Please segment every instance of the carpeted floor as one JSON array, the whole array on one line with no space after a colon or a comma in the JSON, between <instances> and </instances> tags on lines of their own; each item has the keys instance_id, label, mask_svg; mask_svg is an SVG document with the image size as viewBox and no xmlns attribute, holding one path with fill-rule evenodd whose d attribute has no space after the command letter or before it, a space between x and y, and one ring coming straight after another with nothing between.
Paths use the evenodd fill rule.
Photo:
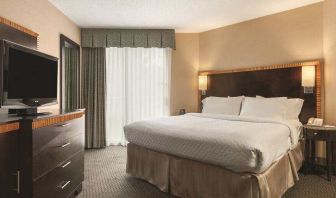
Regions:
<instances>
[{"instance_id":1,"label":"carpeted floor","mask_svg":"<svg viewBox=\"0 0 336 198\"><path fill-rule=\"evenodd\" d=\"M168 195L160 191L155 187L141 180L130 177L125 173L126 155L126 147L112 146L105 149L95 150L87 150L85 156L85 179L82 192L77 198L156 198L172 198L173 196ZM300 181L284 195L284 198L329 198L336 197L336 177L333 178L332 182L329 182L317 175L301 175Z\"/></svg>"}]
</instances>

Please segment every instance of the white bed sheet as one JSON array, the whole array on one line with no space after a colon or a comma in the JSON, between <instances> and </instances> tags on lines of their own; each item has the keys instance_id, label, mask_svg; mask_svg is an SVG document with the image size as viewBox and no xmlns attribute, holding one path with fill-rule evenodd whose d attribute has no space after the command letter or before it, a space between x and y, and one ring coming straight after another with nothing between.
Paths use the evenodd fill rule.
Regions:
<instances>
[{"instance_id":1,"label":"white bed sheet","mask_svg":"<svg viewBox=\"0 0 336 198\"><path fill-rule=\"evenodd\" d=\"M301 125L299 121L272 120L270 119L223 115L217 114L203 114L194 113L181 116L173 116L136 122L130 124L124 127L125 134L127 141L153 150L199 161L221 166L236 172L245 172L260 173L267 169L271 164L282 156L290 149L294 147L298 142Z\"/></svg>"}]
</instances>

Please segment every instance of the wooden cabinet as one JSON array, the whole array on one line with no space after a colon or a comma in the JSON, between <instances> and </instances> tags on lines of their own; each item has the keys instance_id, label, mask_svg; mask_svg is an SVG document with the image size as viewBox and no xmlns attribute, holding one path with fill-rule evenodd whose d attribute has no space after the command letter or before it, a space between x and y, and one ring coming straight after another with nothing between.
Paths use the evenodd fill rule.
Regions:
<instances>
[{"instance_id":1,"label":"wooden cabinet","mask_svg":"<svg viewBox=\"0 0 336 198\"><path fill-rule=\"evenodd\" d=\"M47 172L60 165L64 162L69 159L75 154L83 150L84 140L84 117L75 119L69 120L65 122L59 123L45 127L33 129L32 136L33 159L32 164L33 175L32 176L35 180Z\"/></svg>"},{"instance_id":2,"label":"wooden cabinet","mask_svg":"<svg viewBox=\"0 0 336 198\"><path fill-rule=\"evenodd\" d=\"M336 144L336 127L315 126L309 125L303 125L303 134L305 141L305 164L304 169L306 170L310 170L309 173L313 168L314 170L315 165L324 166L326 166L327 170L327 177L328 181L331 181L332 169L336 168L335 167L335 163L333 157L334 152L332 148L332 146ZM326 159L322 158L316 157L315 147L316 141L323 141L325 142L326 150Z\"/></svg>"},{"instance_id":3,"label":"wooden cabinet","mask_svg":"<svg viewBox=\"0 0 336 198\"><path fill-rule=\"evenodd\" d=\"M18 136L19 122L13 123L0 124L0 197L13 198L19 197L18 186L19 179L20 175L19 168L19 161L18 140Z\"/></svg>"},{"instance_id":4,"label":"wooden cabinet","mask_svg":"<svg viewBox=\"0 0 336 198\"><path fill-rule=\"evenodd\" d=\"M81 185L84 178L84 133L85 127L83 111L76 111L47 116L35 117L27 117L19 120L19 127L15 130L5 133L0 133L0 197L4 197L9 198L13 197L28 198L59 198L72 197L81 191ZM15 190L19 186L19 191Z\"/></svg>"},{"instance_id":5,"label":"wooden cabinet","mask_svg":"<svg viewBox=\"0 0 336 198\"><path fill-rule=\"evenodd\" d=\"M49 198L55 198L66 197L74 191L80 184L84 178L84 166L83 162L84 158L83 151L76 154L63 164L58 166L54 169L36 180L33 184L34 193L34 198L45 198L47 194Z\"/></svg>"}]
</instances>

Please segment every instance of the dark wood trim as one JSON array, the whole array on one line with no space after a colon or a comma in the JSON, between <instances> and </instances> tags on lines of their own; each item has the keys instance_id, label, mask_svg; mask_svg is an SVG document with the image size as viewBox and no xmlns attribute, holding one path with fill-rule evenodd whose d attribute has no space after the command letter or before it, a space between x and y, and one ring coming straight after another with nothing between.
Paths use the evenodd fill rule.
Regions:
<instances>
[{"instance_id":1,"label":"dark wood trim","mask_svg":"<svg viewBox=\"0 0 336 198\"><path fill-rule=\"evenodd\" d=\"M63 83L64 78L63 74L64 60L64 48L66 47L78 49L79 56L78 57L78 61L79 65L81 64L80 59L80 45L75 42L69 38L62 34L60 34L60 108L63 109ZM79 75L79 84L81 84L81 70L80 68Z\"/></svg>"},{"instance_id":2,"label":"dark wood trim","mask_svg":"<svg viewBox=\"0 0 336 198\"><path fill-rule=\"evenodd\" d=\"M33 31L18 24L5 18L1 17L0 18L0 23L3 24L4 24L20 31L30 35L37 38L39 35L39 34Z\"/></svg>"},{"instance_id":3,"label":"dark wood trim","mask_svg":"<svg viewBox=\"0 0 336 198\"><path fill-rule=\"evenodd\" d=\"M82 111L62 116L56 117L52 117L43 119L39 119L32 122L32 128L35 129L51 125L63 122L70 120L71 120L82 117L84 114L84 112Z\"/></svg>"},{"instance_id":4,"label":"dark wood trim","mask_svg":"<svg viewBox=\"0 0 336 198\"><path fill-rule=\"evenodd\" d=\"M281 64L276 64L268 66L262 66L243 68L236 69L218 70L213 70L199 71L199 75L214 75L230 73L243 72L257 71L264 70L269 70L280 69L296 67L311 66L313 65L316 66L316 84L315 88L316 92L316 117L322 117L321 93L321 82L322 78L321 76L321 72L323 65L323 61L321 60L309 60L311 61L306 61L293 63ZM202 103L201 102L200 91L198 95L199 95L198 100L199 98L198 104Z\"/></svg>"},{"instance_id":5,"label":"dark wood trim","mask_svg":"<svg viewBox=\"0 0 336 198\"><path fill-rule=\"evenodd\" d=\"M60 34L61 45L62 43L65 45L62 45L68 47L73 48L80 48L80 45L75 42L69 38L62 34Z\"/></svg>"},{"instance_id":6,"label":"dark wood trim","mask_svg":"<svg viewBox=\"0 0 336 198\"><path fill-rule=\"evenodd\" d=\"M18 130L20 126L19 122L15 122L15 123L4 124L0 125L0 133L4 133Z\"/></svg>"}]
</instances>

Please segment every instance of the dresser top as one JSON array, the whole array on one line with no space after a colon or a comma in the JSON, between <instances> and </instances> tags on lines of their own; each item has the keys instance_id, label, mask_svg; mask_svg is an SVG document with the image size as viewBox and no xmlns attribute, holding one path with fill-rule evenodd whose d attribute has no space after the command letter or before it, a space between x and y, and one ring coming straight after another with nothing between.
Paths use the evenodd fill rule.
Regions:
<instances>
[{"instance_id":1,"label":"dresser top","mask_svg":"<svg viewBox=\"0 0 336 198\"><path fill-rule=\"evenodd\" d=\"M328 126L323 125L321 126L307 125L303 125L304 128L312 130L327 131L336 131L336 127L334 126L330 126L326 125Z\"/></svg>"},{"instance_id":2,"label":"dresser top","mask_svg":"<svg viewBox=\"0 0 336 198\"><path fill-rule=\"evenodd\" d=\"M62 116L72 114L84 113L85 109L69 110L61 109L63 110L59 110L56 112L50 113L42 115L34 116L22 116L10 115L6 113L1 113L0 116L0 125L5 124L16 122L27 121L33 121L37 120L50 118Z\"/></svg>"}]
</instances>

